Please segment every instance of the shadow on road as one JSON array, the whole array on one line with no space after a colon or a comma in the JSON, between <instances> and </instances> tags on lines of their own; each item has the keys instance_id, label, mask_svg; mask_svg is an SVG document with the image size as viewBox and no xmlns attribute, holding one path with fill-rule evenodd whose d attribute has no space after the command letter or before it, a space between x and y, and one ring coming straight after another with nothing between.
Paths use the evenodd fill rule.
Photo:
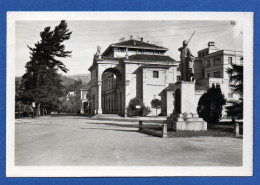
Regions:
<instances>
[{"instance_id":1,"label":"shadow on road","mask_svg":"<svg viewBox=\"0 0 260 185\"><path fill-rule=\"evenodd\" d=\"M119 124L115 123L103 123L105 122L101 123L89 123L89 122L86 124L100 125L104 125L113 126L122 127L137 128L140 126L136 124L127 124L117 123Z\"/></svg>"},{"instance_id":2,"label":"shadow on road","mask_svg":"<svg viewBox=\"0 0 260 185\"><path fill-rule=\"evenodd\" d=\"M116 129L112 129L98 128L81 128L79 129L84 129L89 130L87 129L96 130L106 130L115 131L128 132L138 132L138 130L128 130Z\"/></svg>"}]
</instances>

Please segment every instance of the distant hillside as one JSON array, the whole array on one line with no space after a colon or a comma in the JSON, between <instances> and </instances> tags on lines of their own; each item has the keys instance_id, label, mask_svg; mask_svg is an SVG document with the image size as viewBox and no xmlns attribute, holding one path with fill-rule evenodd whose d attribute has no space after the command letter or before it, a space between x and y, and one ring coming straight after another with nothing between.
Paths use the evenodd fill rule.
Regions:
<instances>
[{"instance_id":1,"label":"distant hillside","mask_svg":"<svg viewBox=\"0 0 260 185\"><path fill-rule=\"evenodd\" d=\"M91 80L91 76L89 72L88 74L80 74L70 75L66 75L65 77L75 80L81 80L84 86L86 86L89 82Z\"/></svg>"},{"instance_id":2,"label":"distant hillside","mask_svg":"<svg viewBox=\"0 0 260 185\"><path fill-rule=\"evenodd\" d=\"M62 85L67 86L68 86L74 83L76 80L69 78L65 76L62 76L61 78L63 82L62 81Z\"/></svg>"},{"instance_id":3,"label":"distant hillside","mask_svg":"<svg viewBox=\"0 0 260 185\"><path fill-rule=\"evenodd\" d=\"M63 85L67 87L68 86L72 84L76 81L81 80L84 88L85 87L86 87L89 82L91 78L90 74L77 74L73 75L69 75L63 76L61 78L63 82L62 83ZM20 82L22 78L23 77L15 77L15 81L16 81Z\"/></svg>"}]
</instances>

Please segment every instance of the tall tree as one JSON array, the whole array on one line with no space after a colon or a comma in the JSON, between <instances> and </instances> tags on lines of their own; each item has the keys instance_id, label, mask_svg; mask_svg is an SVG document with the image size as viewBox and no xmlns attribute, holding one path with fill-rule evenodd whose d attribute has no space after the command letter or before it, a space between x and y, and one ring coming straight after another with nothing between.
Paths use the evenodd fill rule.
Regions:
<instances>
[{"instance_id":1,"label":"tall tree","mask_svg":"<svg viewBox=\"0 0 260 185\"><path fill-rule=\"evenodd\" d=\"M210 123L214 123L218 122L222 115L222 111L223 107L226 103L226 101L224 95L223 95L221 90L220 85L217 84L216 87L213 83L212 87L207 90L207 92L202 95L198 103L197 111L200 117L202 117L206 122Z\"/></svg>"},{"instance_id":2,"label":"tall tree","mask_svg":"<svg viewBox=\"0 0 260 185\"><path fill-rule=\"evenodd\" d=\"M232 64L232 68L228 68L227 73L229 74L230 78L230 85L233 91L233 93L240 95L239 100L238 100L230 102L228 103L232 104L226 107L227 116L233 119L231 120L235 123L235 119L242 119L243 117L243 65Z\"/></svg>"},{"instance_id":3,"label":"tall tree","mask_svg":"<svg viewBox=\"0 0 260 185\"><path fill-rule=\"evenodd\" d=\"M46 108L54 106L57 104L57 99L62 95L62 91L63 87L61 83L62 81L60 76L59 71L67 72L68 70L61 60L60 62L59 58L65 58L71 56L71 51L66 51L63 42L70 39L71 32L68 30L66 21L62 20L52 31L50 27L46 27L40 34L41 40L35 43L34 47L28 47L30 50L30 61L26 65L26 73L22 77L21 89L22 89L20 100L26 103L35 102L37 109L38 115L40 108Z\"/></svg>"}]
</instances>

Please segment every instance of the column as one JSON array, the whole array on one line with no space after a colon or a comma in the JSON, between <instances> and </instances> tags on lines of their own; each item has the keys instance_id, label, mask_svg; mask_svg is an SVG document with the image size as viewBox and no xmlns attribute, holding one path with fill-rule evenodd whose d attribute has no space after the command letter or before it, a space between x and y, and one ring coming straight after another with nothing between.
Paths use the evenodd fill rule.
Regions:
<instances>
[{"instance_id":1,"label":"column","mask_svg":"<svg viewBox=\"0 0 260 185\"><path fill-rule=\"evenodd\" d=\"M101 108L102 102L101 95L102 91L101 86L102 88L102 81L98 81L98 107L97 112L98 114L102 114L102 106Z\"/></svg>"},{"instance_id":2,"label":"column","mask_svg":"<svg viewBox=\"0 0 260 185\"><path fill-rule=\"evenodd\" d=\"M124 84L125 88L125 92L124 105L124 113L126 117L126 111L125 111L127 106L128 106L129 101L130 101L128 96L129 94L129 89L128 85L129 87L129 82L131 81L127 80L126 80Z\"/></svg>"}]
</instances>

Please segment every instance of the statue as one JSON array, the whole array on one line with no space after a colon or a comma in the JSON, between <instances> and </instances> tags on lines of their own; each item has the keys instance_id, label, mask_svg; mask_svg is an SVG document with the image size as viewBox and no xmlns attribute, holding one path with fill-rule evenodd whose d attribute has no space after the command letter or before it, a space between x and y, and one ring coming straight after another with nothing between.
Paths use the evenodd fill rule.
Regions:
<instances>
[{"instance_id":1,"label":"statue","mask_svg":"<svg viewBox=\"0 0 260 185\"><path fill-rule=\"evenodd\" d=\"M178 50L181 52L180 57L181 61L180 65L181 77L183 81L192 81L194 80L193 75L194 77L194 70L193 65L194 61L194 57L191 52L190 49L186 46L188 46L188 43L185 39L183 42L183 47L179 48Z\"/></svg>"},{"instance_id":2,"label":"statue","mask_svg":"<svg viewBox=\"0 0 260 185\"><path fill-rule=\"evenodd\" d=\"M98 44L97 49L96 55L100 58L101 56L101 48Z\"/></svg>"}]
</instances>

